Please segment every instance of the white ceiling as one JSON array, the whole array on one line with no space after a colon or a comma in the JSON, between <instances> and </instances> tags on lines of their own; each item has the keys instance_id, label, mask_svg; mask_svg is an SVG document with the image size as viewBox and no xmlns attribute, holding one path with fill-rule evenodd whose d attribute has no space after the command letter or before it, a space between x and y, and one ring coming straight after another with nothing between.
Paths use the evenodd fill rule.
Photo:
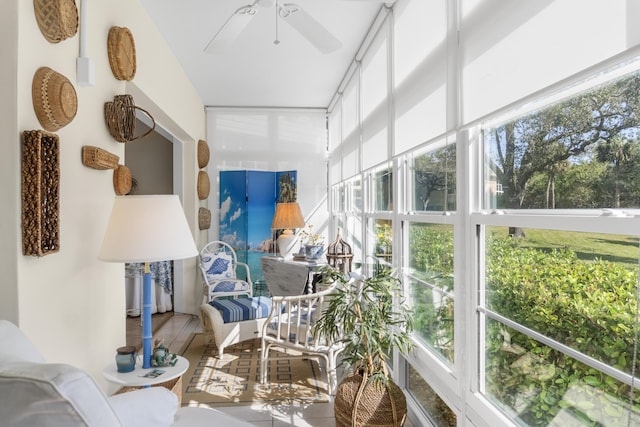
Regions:
<instances>
[{"instance_id":1,"label":"white ceiling","mask_svg":"<svg viewBox=\"0 0 640 427\"><path fill-rule=\"evenodd\" d=\"M380 0L292 0L342 42L342 48L324 55L285 21L278 18L278 44L273 44L276 37L276 7L255 6L258 12L228 50L221 54L206 54L203 49L229 17L240 7L251 4L253 0L140 0L175 54L206 106L293 107L327 107L384 2Z\"/></svg>"}]
</instances>

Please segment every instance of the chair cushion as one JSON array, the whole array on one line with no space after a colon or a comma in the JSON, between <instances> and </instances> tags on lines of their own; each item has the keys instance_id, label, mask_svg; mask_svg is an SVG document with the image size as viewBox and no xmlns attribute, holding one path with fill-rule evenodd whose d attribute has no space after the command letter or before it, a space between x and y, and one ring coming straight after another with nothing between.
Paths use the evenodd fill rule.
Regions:
<instances>
[{"instance_id":1,"label":"chair cushion","mask_svg":"<svg viewBox=\"0 0 640 427\"><path fill-rule=\"evenodd\" d=\"M213 283L213 287L212 292L226 292L249 291L250 287L246 281L237 279L239 280L221 280Z\"/></svg>"},{"instance_id":2,"label":"chair cushion","mask_svg":"<svg viewBox=\"0 0 640 427\"><path fill-rule=\"evenodd\" d=\"M233 263L233 259L231 255L225 253L221 253L216 255L204 255L201 257L201 261L209 281L214 280L234 278L235 274Z\"/></svg>"},{"instance_id":3,"label":"chair cushion","mask_svg":"<svg viewBox=\"0 0 640 427\"><path fill-rule=\"evenodd\" d=\"M271 299L263 296L257 297L224 300L215 300L208 303L220 312L223 318L224 323L236 322L264 318L268 316L271 310Z\"/></svg>"}]
</instances>

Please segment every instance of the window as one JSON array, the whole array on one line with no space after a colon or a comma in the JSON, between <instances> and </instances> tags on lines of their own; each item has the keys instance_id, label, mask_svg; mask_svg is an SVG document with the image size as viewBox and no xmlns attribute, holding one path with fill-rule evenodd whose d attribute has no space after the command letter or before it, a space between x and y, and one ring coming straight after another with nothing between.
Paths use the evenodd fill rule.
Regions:
<instances>
[{"instance_id":1,"label":"window","mask_svg":"<svg viewBox=\"0 0 640 427\"><path fill-rule=\"evenodd\" d=\"M390 167L386 167L376 171L373 176L374 204L375 211L393 211L393 175Z\"/></svg>"},{"instance_id":2,"label":"window","mask_svg":"<svg viewBox=\"0 0 640 427\"><path fill-rule=\"evenodd\" d=\"M446 362L452 365L454 361L454 311L453 276L454 272L453 263L453 226L448 224L409 223L408 244L409 269L405 277L410 286L410 293L414 314L414 333Z\"/></svg>"},{"instance_id":3,"label":"window","mask_svg":"<svg viewBox=\"0 0 640 427\"><path fill-rule=\"evenodd\" d=\"M414 307L416 349L405 359L395 357L391 369L405 390L420 425L462 425L583 427L640 425L640 362L637 313L640 217L640 29L634 19L640 7L631 1L614 2L605 9L598 0L565 0L502 2L483 0L396 0L384 21L385 34L373 28L352 68L357 70L336 95L341 111L341 183L346 183L346 205L333 224L345 224L359 248L359 266L366 275L377 265L388 264L402 273L406 302Z\"/></svg>"},{"instance_id":4,"label":"window","mask_svg":"<svg viewBox=\"0 0 640 427\"><path fill-rule=\"evenodd\" d=\"M638 225L630 221L640 202L640 122L635 112L640 106L640 74L633 71L543 106L535 106L525 114L484 127L482 131L484 146L484 208L495 215L477 215L481 266L482 270L479 291L482 298L479 305L483 359L481 390L510 417L530 426L565 425L623 426L640 422L640 394L635 380L638 279Z\"/></svg>"},{"instance_id":5,"label":"window","mask_svg":"<svg viewBox=\"0 0 640 427\"><path fill-rule=\"evenodd\" d=\"M408 365L407 371L407 378L408 380L407 389L416 399L427 413L430 420L436 427L457 427L457 416L439 396L435 392L411 365Z\"/></svg>"},{"instance_id":6,"label":"window","mask_svg":"<svg viewBox=\"0 0 640 427\"><path fill-rule=\"evenodd\" d=\"M456 211L456 148L455 143L450 143L441 147L437 146L424 153L416 155L412 158L410 170L413 192L410 208L411 211Z\"/></svg>"},{"instance_id":7,"label":"window","mask_svg":"<svg viewBox=\"0 0 640 427\"><path fill-rule=\"evenodd\" d=\"M392 224L391 220L376 218L368 221L368 235L370 244L370 248L368 252L370 255L367 260L369 267L368 271L375 274L382 266L392 267L392 251L393 243Z\"/></svg>"},{"instance_id":8,"label":"window","mask_svg":"<svg viewBox=\"0 0 640 427\"><path fill-rule=\"evenodd\" d=\"M640 104L640 73L635 72L569 98L501 123L483 128L483 135L486 152L485 171L486 207L504 209L539 209L640 208L640 140L640 120L636 112Z\"/></svg>"}]
</instances>

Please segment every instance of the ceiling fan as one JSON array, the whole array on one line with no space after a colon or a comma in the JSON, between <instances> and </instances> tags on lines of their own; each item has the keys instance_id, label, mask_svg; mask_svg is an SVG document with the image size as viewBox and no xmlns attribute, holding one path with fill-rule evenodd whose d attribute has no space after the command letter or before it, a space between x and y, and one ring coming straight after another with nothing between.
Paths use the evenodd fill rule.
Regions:
<instances>
[{"instance_id":1,"label":"ceiling fan","mask_svg":"<svg viewBox=\"0 0 640 427\"><path fill-rule=\"evenodd\" d=\"M243 6L237 9L226 21L209 42L203 50L207 53L224 53L244 30L253 18L257 15L259 10L258 6L262 8L270 7L275 5L277 15L291 26L322 53L330 53L340 48L343 44L312 16L297 4L293 3L281 3L276 0L255 0L252 4ZM391 3L396 0L365 0L367 1L383 3ZM277 16L276 18L276 37L273 43L278 44L277 27Z\"/></svg>"}]
</instances>

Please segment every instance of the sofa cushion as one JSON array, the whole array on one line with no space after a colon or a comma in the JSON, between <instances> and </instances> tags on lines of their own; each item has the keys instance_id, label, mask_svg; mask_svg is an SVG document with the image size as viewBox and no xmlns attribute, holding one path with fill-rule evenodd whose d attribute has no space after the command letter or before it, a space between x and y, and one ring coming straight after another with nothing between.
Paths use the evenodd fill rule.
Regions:
<instances>
[{"instance_id":1,"label":"sofa cushion","mask_svg":"<svg viewBox=\"0 0 640 427\"><path fill-rule=\"evenodd\" d=\"M71 426L120 426L120 422L104 394L91 377L82 370L63 364L46 364L27 362L10 362L0 364L0 412L3 425L20 426L58 425Z\"/></svg>"}]
</instances>

